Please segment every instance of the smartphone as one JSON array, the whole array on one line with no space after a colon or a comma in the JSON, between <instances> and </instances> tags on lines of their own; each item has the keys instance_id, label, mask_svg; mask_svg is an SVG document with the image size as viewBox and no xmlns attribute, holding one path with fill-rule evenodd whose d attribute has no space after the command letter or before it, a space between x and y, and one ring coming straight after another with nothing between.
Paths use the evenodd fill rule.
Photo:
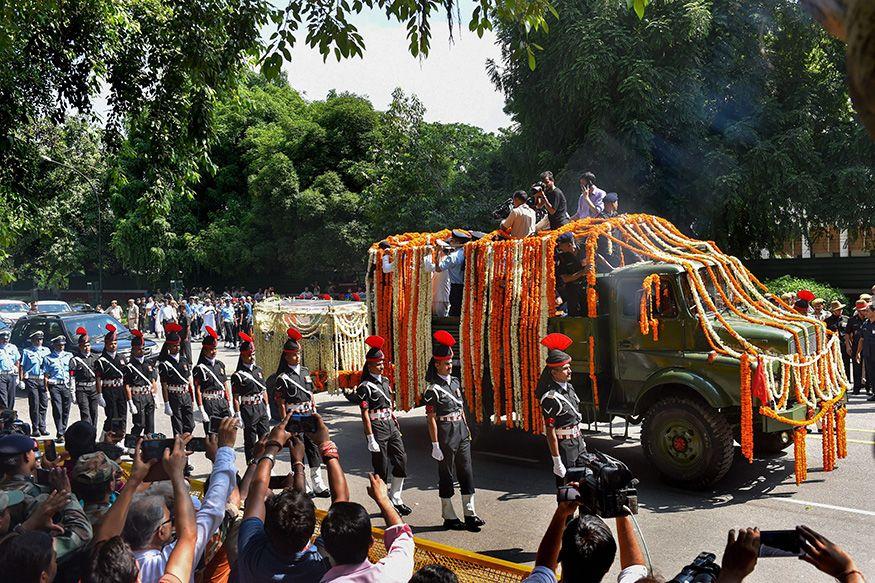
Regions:
<instances>
[{"instance_id":1,"label":"smartphone","mask_svg":"<svg viewBox=\"0 0 875 583\"><path fill-rule=\"evenodd\" d=\"M186 446L187 451L194 452L206 452L206 437L192 437Z\"/></svg>"},{"instance_id":2,"label":"smartphone","mask_svg":"<svg viewBox=\"0 0 875 583\"><path fill-rule=\"evenodd\" d=\"M110 431L118 435L125 433L126 427L125 418L112 418L110 421Z\"/></svg>"},{"instance_id":3,"label":"smartphone","mask_svg":"<svg viewBox=\"0 0 875 583\"><path fill-rule=\"evenodd\" d=\"M293 414L286 426L286 431L293 433L315 433L317 429L317 420L313 415Z\"/></svg>"},{"instance_id":4,"label":"smartphone","mask_svg":"<svg viewBox=\"0 0 875 583\"><path fill-rule=\"evenodd\" d=\"M269 489L274 490L283 489L286 487L287 475L271 475L269 482Z\"/></svg>"},{"instance_id":5,"label":"smartphone","mask_svg":"<svg viewBox=\"0 0 875 583\"><path fill-rule=\"evenodd\" d=\"M141 446L141 454L144 461L153 460L162 460L164 450L168 448L172 450L175 443L175 439L161 439L159 440L144 440Z\"/></svg>"},{"instance_id":6,"label":"smartphone","mask_svg":"<svg viewBox=\"0 0 875 583\"><path fill-rule=\"evenodd\" d=\"M51 474L51 470L37 467L36 470L36 476L37 484L45 486L50 486L49 479Z\"/></svg>"},{"instance_id":7,"label":"smartphone","mask_svg":"<svg viewBox=\"0 0 875 583\"><path fill-rule=\"evenodd\" d=\"M219 432L221 421L227 417L215 416L210 416L209 434L216 434Z\"/></svg>"},{"instance_id":8,"label":"smartphone","mask_svg":"<svg viewBox=\"0 0 875 583\"><path fill-rule=\"evenodd\" d=\"M44 456L48 461L53 462L57 459L57 453L55 444L54 440L49 439L44 441Z\"/></svg>"},{"instance_id":9,"label":"smartphone","mask_svg":"<svg viewBox=\"0 0 875 583\"><path fill-rule=\"evenodd\" d=\"M796 530L779 530L775 531L761 531L760 535L761 547L760 545L759 557L766 558L794 557L800 556L801 551L799 535Z\"/></svg>"},{"instance_id":10,"label":"smartphone","mask_svg":"<svg viewBox=\"0 0 875 583\"><path fill-rule=\"evenodd\" d=\"M124 438L124 447L128 449L135 449L138 439L139 441L139 436L127 434Z\"/></svg>"}]
</instances>

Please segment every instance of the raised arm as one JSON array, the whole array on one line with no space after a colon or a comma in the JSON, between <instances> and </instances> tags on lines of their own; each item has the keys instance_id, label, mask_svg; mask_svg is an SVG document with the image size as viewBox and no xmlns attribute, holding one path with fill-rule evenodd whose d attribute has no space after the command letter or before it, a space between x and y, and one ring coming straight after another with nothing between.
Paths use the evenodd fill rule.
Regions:
<instances>
[{"instance_id":1,"label":"raised arm","mask_svg":"<svg viewBox=\"0 0 875 583\"><path fill-rule=\"evenodd\" d=\"M265 497L268 490L271 472L275 462L262 456L255 463L254 475L246 497L244 512L244 518L257 518L263 521L265 517ZM289 412L282 421L273 428L268 436L263 455L277 455L292 436L285 428L293 413Z\"/></svg>"},{"instance_id":2,"label":"raised arm","mask_svg":"<svg viewBox=\"0 0 875 583\"><path fill-rule=\"evenodd\" d=\"M339 453L336 444L330 440L328 429L320 415L314 413L314 416L317 420L317 431L311 435L311 439L318 445L323 462L326 468L331 495L332 503L339 502L345 502L349 500L349 491L346 478L339 461Z\"/></svg>"},{"instance_id":3,"label":"raised arm","mask_svg":"<svg viewBox=\"0 0 875 583\"><path fill-rule=\"evenodd\" d=\"M165 450L162 462L171 482L173 490L173 502L174 508L173 517L177 540L175 545L169 556L165 569L165 574L173 575L181 581L190 581L196 554L196 545L198 537L194 510L188 487L183 474L187 461L185 442L181 436L176 436L173 451Z\"/></svg>"},{"instance_id":4,"label":"raised arm","mask_svg":"<svg viewBox=\"0 0 875 583\"><path fill-rule=\"evenodd\" d=\"M141 453L142 437L137 441L130 475L117 498L105 515L95 533L94 542L98 543L109 539L122 533L132 499L151 468L158 460L143 461Z\"/></svg>"},{"instance_id":5,"label":"raised arm","mask_svg":"<svg viewBox=\"0 0 875 583\"><path fill-rule=\"evenodd\" d=\"M546 567L554 571L557 569L559 562L559 556L562 538L567 521L573 514L578 506L576 502L562 502L557 507L549 525L542 539L537 551L535 565Z\"/></svg>"}]
</instances>

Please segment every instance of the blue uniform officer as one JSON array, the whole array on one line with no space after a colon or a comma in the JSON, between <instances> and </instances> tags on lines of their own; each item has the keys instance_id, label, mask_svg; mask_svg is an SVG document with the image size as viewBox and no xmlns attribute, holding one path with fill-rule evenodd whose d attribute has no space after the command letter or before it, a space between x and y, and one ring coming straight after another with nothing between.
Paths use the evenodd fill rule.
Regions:
<instances>
[{"instance_id":1,"label":"blue uniform officer","mask_svg":"<svg viewBox=\"0 0 875 583\"><path fill-rule=\"evenodd\" d=\"M46 426L46 416L48 405L48 395L44 375L44 359L50 354L50 350L42 345L44 337L43 331L35 331L29 337L31 345L23 349L21 364L21 378L28 396L29 413L31 422L33 436L49 436Z\"/></svg>"},{"instance_id":2,"label":"blue uniform officer","mask_svg":"<svg viewBox=\"0 0 875 583\"><path fill-rule=\"evenodd\" d=\"M0 408L10 409L14 409L16 390L20 380L20 372L21 356L17 347L13 344L9 342L10 336L10 329L0 330Z\"/></svg>"},{"instance_id":3,"label":"blue uniform officer","mask_svg":"<svg viewBox=\"0 0 875 583\"><path fill-rule=\"evenodd\" d=\"M51 352L44 360L44 372L45 380L52 406L52 414L57 431L57 441L62 443L69 415L72 400L70 364L73 355L65 350L66 339L62 334L51 340Z\"/></svg>"},{"instance_id":4,"label":"blue uniform officer","mask_svg":"<svg viewBox=\"0 0 875 583\"><path fill-rule=\"evenodd\" d=\"M472 234L465 230L457 229L452 231L451 243L457 248L446 256L438 263L437 271L447 271L449 275L450 287L450 299L449 316L460 316L463 298L465 258L464 244L472 240Z\"/></svg>"}]
</instances>

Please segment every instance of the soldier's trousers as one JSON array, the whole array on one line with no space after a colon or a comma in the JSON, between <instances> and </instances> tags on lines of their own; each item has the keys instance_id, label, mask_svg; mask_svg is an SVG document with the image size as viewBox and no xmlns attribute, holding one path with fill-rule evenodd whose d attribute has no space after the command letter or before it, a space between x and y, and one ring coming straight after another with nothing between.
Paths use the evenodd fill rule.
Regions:
<instances>
[{"instance_id":1,"label":"soldier's trousers","mask_svg":"<svg viewBox=\"0 0 875 583\"><path fill-rule=\"evenodd\" d=\"M132 428L130 432L131 435L138 436L142 433L150 434L155 432L155 403L153 397L149 395L132 395L132 400L137 410L137 414L132 415Z\"/></svg>"},{"instance_id":2,"label":"soldier's trousers","mask_svg":"<svg viewBox=\"0 0 875 583\"><path fill-rule=\"evenodd\" d=\"M105 411L106 415L106 419L103 426L104 431L110 431L111 427L111 423L113 419L122 419L126 428L127 426L127 399L125 390L123 386L113 387L109 387L103 386L101 393L106 404Z\"/></svg>"},{"instance_id":3,"label":"soldier's trousers","mask_svg":"<svg viewBox=\"0 0 875 583\"><path fill-rule=\"evenodd\" d=\"M558 440L558 448L559 456L566 469L580 467L584 466L583 455L587 453L585 442L582 436L578 437ZM567 484L567 476L562 478L555 475L557 487Z\"/></svg>"},{"instance_id":4,"label":"soldier's trousers","mask_svg":"<svg viewBox=\"0 0 875 583\"><path fill-rule=\"evenodd\" d=\"M45 388L43 379L25 379L25 386L28 396L29 414L33 431L38 430L42 432L46 432L46 417L48 406L48 393Z\"/></svg>"},{"instance_id":5,"label":"soldier's trousers","mask_svg":"<svg viewBox=\"0 0 875 583\"><path fill-rule=\"evenodd\" d=\"M96 429L98 420L98 397L95 384L87 385L76 385L75 396L77 405L79 409L81 420L91 423Z\"/></svg>"},{"instance_id":6,"label":"soldier's trousers","mask_svg":"<svg viewBox=\"0 0 875 583\"><path fill-rule=\"evenodd\" d=\"M7 409L14 409L16 392L19 377L13 373L0 374L0 406Z\"/></svg>"},{"instance_id":7,"label":"soldier's trousers","mask_svg":"<svg viewBox=\"0 0 875 583\"><path fill-rule=\"evenodd\" d=\"M856 393L865 385L862 381L863 366L862 361L858 364L855 357L852 362L853 380L853 392Z\"/></svg>"},{"instance_id":8,"label":"soldier's trousers","mask_svg":"<svg viewBox=\"0 0 875 583\"><path fill-rule=\"evenodd\" d=\"M232 416L228 402L225 398L205 398L202 394L202 412L204 419L203 423L205 434L209 434L210 422L210 418L215 417L225 418Z\"/></svg>"},{"instance_id":9,"label":"soldier's trousers","mask_svg":"<svg viewBox=\"0 0 875 583\"><path fill-rule=\"evenodd\" d=\"M247 464L251 461L254 444L269 431L269 421L267 413L267 407L263 404L247 405L241 404L240 409L240 413L243 426L244 448L245 457Z\"/></svg>"},{"instance_id":10,"label":"soldier's trousers","mask_svg":"<svg viewBox=\"0 0 875 583\"><path fill-rule=\"evenodd\" d=\"M400 478L407 477L406 466L406 454L401 433L394 419L386 420L372 420L371 424L373 435L380 448L380 452L371 452L374 472L387 482L391 464L391 475Z\"/></svg>"},{"instance_id":11,"label":"soldier's trousers","mask_svg":"<svg viewBox=\"0 0 875 583\"><path fill-rule=\"evenodd\" d=\"M866 376L865 388L868 393L875 394L875 355L862 358L863 366Z\"/></svg>"},{"instance_id":12,"label":"soldier's trousers","mask_svg":"<svg viewBox=\"0 0 875 583\"><path fill-rule=\"evenodd\" d=\"M176 393L170 392L168 401L172 410L171 420L172 430L174 435L186 433L192 433L194 429L194 423L192 401L190 393Z\"/></svg>"},{"instance_id":13,"label":"soldier's trousers","mask_svg":"<svg viewBox=\"0 0 875 583\"><path fill-rule=\"evenodd\" d=\"M72 396L70 387L63 384L49 384L49 394L51 399L53 420L54 420L58 436L62 436L65 433L71 405L72 401Z\"/></svg>"},{"instance_id":14,"label":"soldier's trousers","mask_svg":"<svg viewBox=\"0 0 875 583\"><path fill-rule=\"evenodd\" d=\"M464 421L442 422L438 421L438 440L443 457L442 461L438 462L439 498L452 498L454 494L454 475L459 483L459 488L462 495L470 495L475 493L471 453L471 441L467 426Z\"/></svg>"}]
</instances>

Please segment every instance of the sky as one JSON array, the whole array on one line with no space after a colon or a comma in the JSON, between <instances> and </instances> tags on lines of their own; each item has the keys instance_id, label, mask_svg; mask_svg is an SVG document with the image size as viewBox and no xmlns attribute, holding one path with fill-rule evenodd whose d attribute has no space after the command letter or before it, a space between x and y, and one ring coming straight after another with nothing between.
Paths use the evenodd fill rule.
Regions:
<instances>
[{"instance_id":1,"label":"sky","mask_svg":"<svg viewBox=\"0 0 875 583\"><path fill-rule=\"evenodd\" d=\"M365 44L364 57L348 59L339 62L331 55L325 63L317 49L312 49L302 42L298 42L292 53L292 60L283 64L291 85L311 100L324 99L330 90L347 91L368 97L377 110L388 109L393 89L400 86L406 94L414 93L426 108L426 121L467 123L491 132L511 125L511 120L503 111L504 99L488 79L485 66L487 59L492 58L500 63L500 49L495 43L495 35L489 31L481 38L466 29L471 10L472 0L463 0L460 4L462 27L453 29L454 42L450 45L445 13L438 13L432 23L432 38L429 56L421 60L410 55L404 25L387 19L383 13L376 11L367 12L350 19L357 26ZM271 29L265 31L268 37Z\"/></svg>"}]
</instances>

